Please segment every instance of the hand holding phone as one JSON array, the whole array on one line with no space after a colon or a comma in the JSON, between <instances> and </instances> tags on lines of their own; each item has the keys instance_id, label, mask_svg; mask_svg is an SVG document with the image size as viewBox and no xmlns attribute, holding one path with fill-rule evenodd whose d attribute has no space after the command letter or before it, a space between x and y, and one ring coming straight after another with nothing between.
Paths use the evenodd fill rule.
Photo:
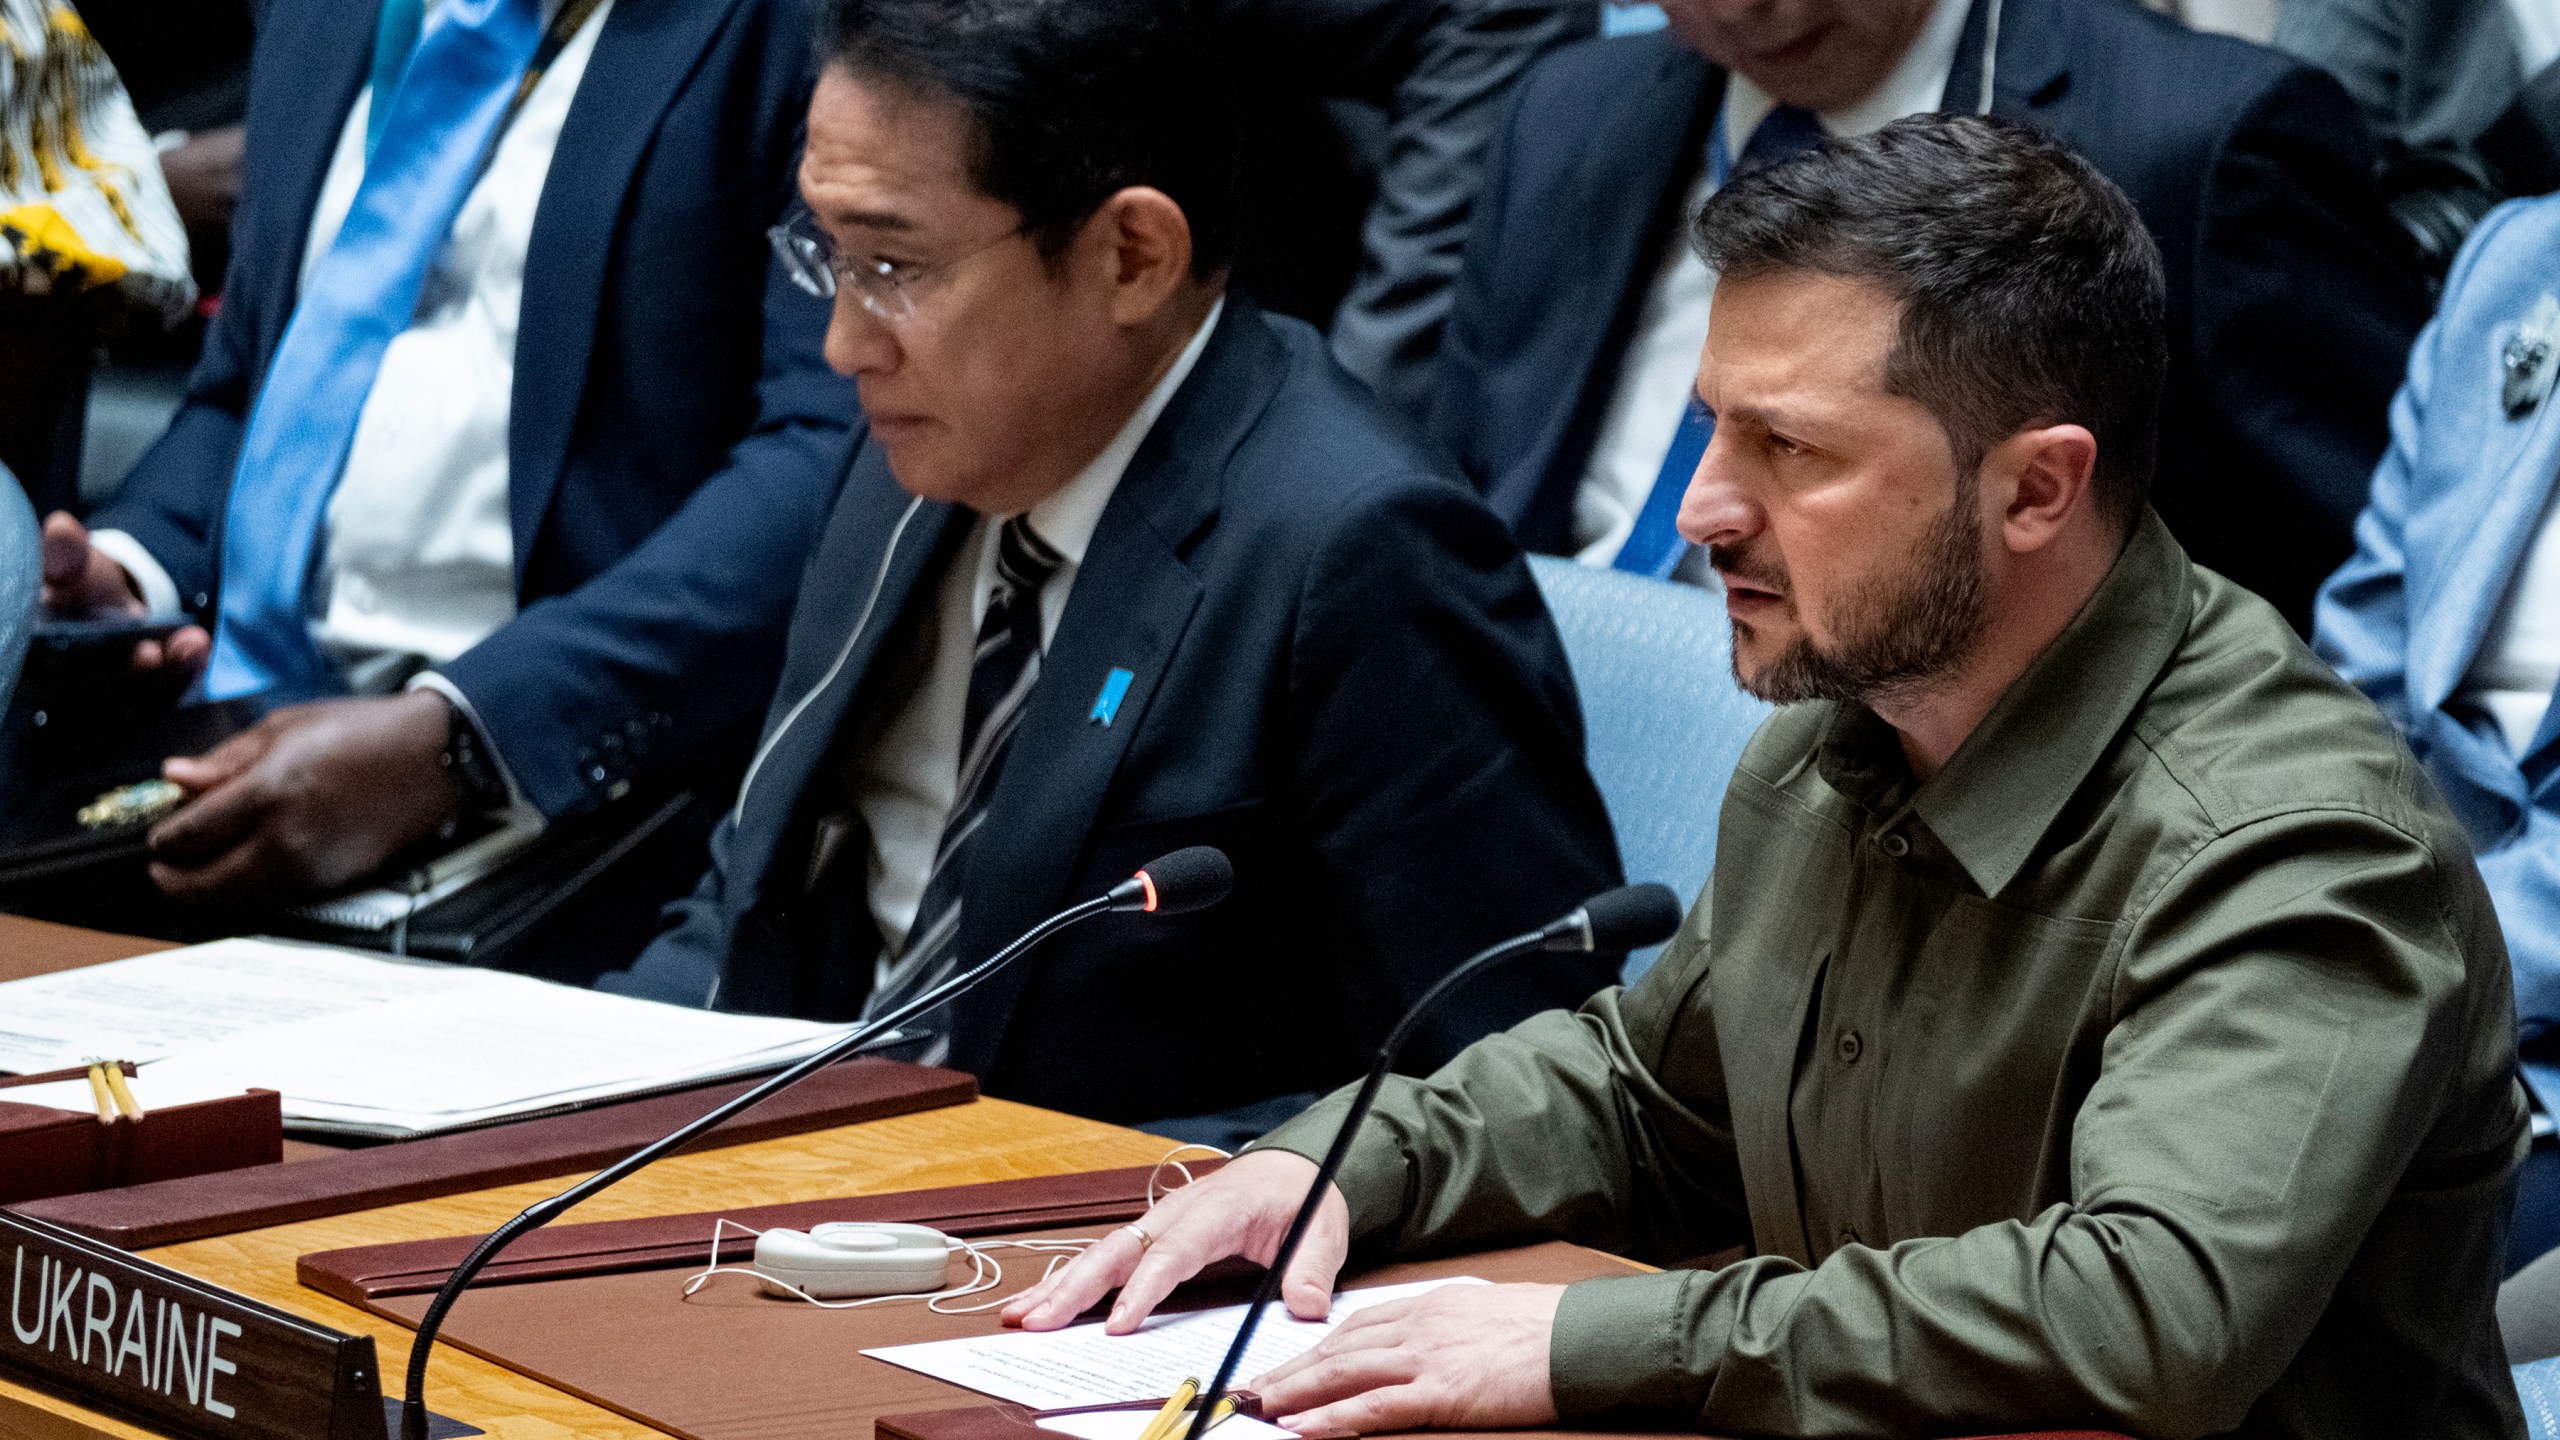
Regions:
<instances>
[{"instance_id":1,"label":"hand holding phone","mask_svg":"<svg viewBox=\"0 0 2560 1440\"><path fill-rule=\"evenodd\" d=\"M47 667L69 667L86 676L117 669L158 676L182 688L200 671L210 653L210 636L200 627L177 619L153 619L126 569L97 548L84 525L66 511L47 517L42 536L44 617L33 635L37 649L51 654ZM121 664L111 665L100 656L118 651Z\"/></svg>"}]
</instances>

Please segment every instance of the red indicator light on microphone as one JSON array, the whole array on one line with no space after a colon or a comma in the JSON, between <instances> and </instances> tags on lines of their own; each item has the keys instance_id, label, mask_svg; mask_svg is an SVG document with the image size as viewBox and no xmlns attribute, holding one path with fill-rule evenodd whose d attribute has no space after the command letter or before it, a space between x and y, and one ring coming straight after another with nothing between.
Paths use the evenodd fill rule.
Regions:
<instances>
[{"instance_id":1,"label":"red indicator light on microphone","mask_svg":"<svg viewBox=\"0 0 2560 1440\"><path fill-rule=\"evenodd\" d=\"M1144 913L1154 913L1158 909L1159 897L1153 877L1144 870L1140 870L1135 876L1144 888L1144 902L1142 909Z\"/></svg>"}]
</instances>

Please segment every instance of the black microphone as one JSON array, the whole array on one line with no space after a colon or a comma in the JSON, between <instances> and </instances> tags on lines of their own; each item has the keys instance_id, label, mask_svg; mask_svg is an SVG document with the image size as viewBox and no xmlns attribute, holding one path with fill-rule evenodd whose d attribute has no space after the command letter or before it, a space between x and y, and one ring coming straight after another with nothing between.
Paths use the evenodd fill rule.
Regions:
<instances>
[{"instance_id":1,"label":"black microphone","mask_svg":"<svg viewBox=\"0 0 2560 1440\"><path fill-rule=\"evenodd\" d=\"M509 1244L721 1123L837 1061L880 1042L890 1032L975 987L1060 929L1104 913L1180 914L1214 905L1229 895L1235 877L1226 855L1214 848L1199 845L1162 856L1104 894L1050 916L985 961L934 986L887 1013L861 1023L840 1040L557 1195L531 1205L484 1238L448 1278L422 1316L409 1357L402 1423L402 1440L428 1440L429 1430L424 1394L428 1356L445 1316L475 1275Z\"/></svg>"},{"instance_id":2,"label":"black microphone","mask_svg":"<svg viewBox=\"0 0 2560 1440\"><path fill-rule=\"evenodd\" d=\"M1651 882L1604 891L1549 925L1488 947L1444 975L1406 1011L1381 1046L1251 1302L1208 1390L1200 1398L1185 1440L1202 1440L1215 1405L1228 1394L1235 1372L1268 1304L1273 1300L1328 1187L1332 1184L1400 1051L1421 1020L1452 990L1493 966L1527 953L1622 951L1666 941L1678 930L1683 917L1679 902L1669 887Z\"/></svg>"}]
</instances>

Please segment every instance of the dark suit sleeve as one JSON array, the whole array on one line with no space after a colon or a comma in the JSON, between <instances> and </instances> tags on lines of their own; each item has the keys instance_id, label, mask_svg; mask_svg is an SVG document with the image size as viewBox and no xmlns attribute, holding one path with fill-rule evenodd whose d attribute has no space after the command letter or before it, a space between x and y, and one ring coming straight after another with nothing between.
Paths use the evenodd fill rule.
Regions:
<instances>
[{"instance_id":1,"label":"dark suit sleeve","mask_svg":"<svg viewBox=\"0 0 2560 1440\"><path fill-rule=\"evenodd\" d=\"M601 975L594 987L602 991L697 1008L715 1008L718 1004L734 930L731 911L725 902L730 853L736 834L732 813L723 815L713 828L710 843L710 866L691 894L670 904L661 917L665 928L629 968Z\"/></svg>"},{"instance_id":2,"label":"dark suit sleeve","mask_svg":"<svg viewBox=\"0 0 2560 1440\"><path fill-rule=\"evenodd\" d=\"M1395 408L1419 418L1429 406L1436 354L1472 228L1471 213L1485 185L1490 144L1510 112L1509 99L1529 65L1554 48L1592 33L1598 10L1584 0L1440 0L1393 89L1384 157L1362 233L1363 266L1335 317L1330 338L1336 358Z\"/></svg>"},{"instance_id":3,"label":"dark suit sleeve","mask_svg":"<svg viewBox=\"0 0 2560 1440\"><path fill-rule=\"evenodd\" d=\"M826 305L802 292L773 264L765 284L763 357L755 425L677 512L632 553L569 593L538 602L441 671L465 694L520 790L548 816L572 813L605 799L605 786L638 761L637 746L686 754L762 709L775 683L793 598L846 464L856 403L852 383L828 370L823 357Z\"/></svg>"},{"instance_id":4,"label":"dark suit sleeve","mask_svg":"<svg viewBox=\"0 0 2560 1440\"><path fill-rule=\"evenodd\" d=\"M1584 762L1582 720L1560 642L1519 551L1490 513L1449 481L1417 478L1342 521L1306 572L1288 678L1297 794L1345 935L1338 953L1360 968L1341 977L1354 1036L1373 1044L1407 1005L1467 953L1552 919L1622 878L1613 834ZM1427 1071L1478 1037L1545 1009L1574 1006L1615 978L1617 958L1547 956L1487 975L1459 993L1415 1037L1404 1064Z\"/></svg>"},{"instance_id":5,"label":"dark suit sleeve","mask_svg":"<svg viewBox=\"0 0 2560 1440\"><path fill-rule=\"evenodd\" d=\"M2371 183L2372 150L2345 95L2327 75L2296 65L2259 93L2213 157L2198 229L2191 342L2204 392L2224 418L2225 473L2266 475L2330 518L2343 534L2364 504L2367 481L2384 448L2389 403L2430 305Z\"/></svg>"}]
</instances>

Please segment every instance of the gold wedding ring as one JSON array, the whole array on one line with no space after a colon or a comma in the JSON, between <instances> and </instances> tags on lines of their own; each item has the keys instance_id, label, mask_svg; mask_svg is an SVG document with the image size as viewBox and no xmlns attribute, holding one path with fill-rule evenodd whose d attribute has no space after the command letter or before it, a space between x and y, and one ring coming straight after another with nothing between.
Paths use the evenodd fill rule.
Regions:
<instances>
[{"instance_id":1,"label":"gold wedding ring","mask_svg":"<svg viewBox=\"0 0 2560 1440\"><path fill-rule=\"evenodd\" d=\"M1152 1245L1155 1237L1135 1223L1135 1221L1124 1225L1122 1229L1136 1236L1140 1244L1142 1257Z\"/></svg>"}]
</instances>

